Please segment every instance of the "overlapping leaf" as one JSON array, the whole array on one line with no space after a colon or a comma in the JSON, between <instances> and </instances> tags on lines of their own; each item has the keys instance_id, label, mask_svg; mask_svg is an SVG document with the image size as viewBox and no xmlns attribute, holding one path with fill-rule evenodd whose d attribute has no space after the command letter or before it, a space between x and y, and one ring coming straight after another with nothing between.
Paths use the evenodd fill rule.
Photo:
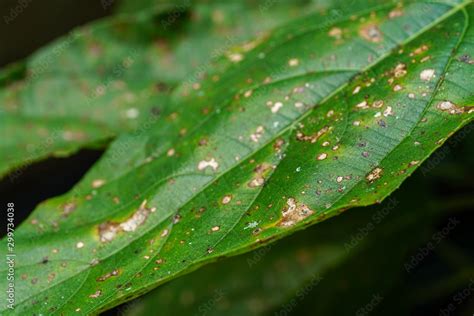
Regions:
<instances>
[{"instance_id":1,"label":"overlapping leaf","mask_svg":"<svg viewBox=\"0 0 474 316\"><path fill-rule=\"evenodd\" d=\"M100 162L71 193L41 205L17 233L18 273L26 275L17 285L18 313L38 312L90 314L110 307L139 295L168 280L223 256L244 252L340 213L348 208L376 203L395 190L408 175L453 133L472 119L473 87L462 83L473 78L472 59L474 29L469 21L474 17L474 6L465 1L435 2L408 2L403 6L382 1L353 1L348 9L327 15L310 15L231 51L204 77L184 84L174 92L160 119L146 131L120 138Z\"/></svg>"},{"instance_id":2,"label":"overlapping leaf","mask_svg":"<svg viewBox=\"0 0 474 316\"><path fill-rule=\"evenodd\" d=\"M257 34L291 17L286 10L301 12L309 6L304 0L296 5L276 5L262 12L257 5L235 4L197 4L180 8L170 4L158 7L136 16L130 14L112 17L80 28L38 52L27 62L25 79L8 83L8 78L17 78L22 69L15 65L5 69L0 79L5 85L0 91L0 131L3 136L0 142L0 177L14 169L51 155L64 156L82 147L99 145L122 132L139 129L141 125L154 123L162 106L167 103L168 94L178 83L188 77L197 77L204 70L196 66L208 67L219 52ZM237 19L244 24L236 28Z\"/></svg>"}]
</instances>

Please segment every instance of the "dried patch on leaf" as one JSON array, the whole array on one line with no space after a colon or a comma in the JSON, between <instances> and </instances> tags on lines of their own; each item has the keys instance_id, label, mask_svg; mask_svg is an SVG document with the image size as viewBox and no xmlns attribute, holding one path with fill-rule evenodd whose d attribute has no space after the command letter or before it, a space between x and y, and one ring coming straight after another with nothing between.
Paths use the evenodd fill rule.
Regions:
<instances>
[{"instance_id":1,"label":"dried patch on leaf","mask_svg":"<svg viewBox=\"0 0 474 316\"><path fill-rule=\"evenodd\" d=\"M218 169L219 165L217 161L213 158L209 160L203 160L198 163L198 170L202 171L203 170L209 167L210 167L215 171Z\"/></svg>"},{"instance_id":2,"label":"dried patch on leaf","mask_svg":"<svg viewBox=\"0 0 474 316\"><path fill-rule=\"evenodd\" d=\"M119 273L118 269L114 269L113 271L109 272L104 275L97 278L96 281L98 282L102 282L110 278L110 277L117 276Z\"/></svg>"},{"instance_id":3,"label":"dried patch on leaf","mask_svg":"<svg viewBox=\"0 0 474 316\"><path fill-rule=\"evenodd\" d=\"M301 132L297 132L296 136L297 140L302 141L313 143L317 142L321 136L322 137L325 134L330 130L330 127L326 126L324 127L316 133L312 135L305 135Z\"/></svg>"},{"instance_id":4,"label":"dried patch on leaf","mask_svg":"<svg viewBox=\"0 0 474 316\"><path fill-rule=\"evenodd\" d=\"M383 169L379 167L375 167L366 177L366 180L370 183L372 183L381 177L383 173Z\"/></svg>"},{"instance_id":5,"label":"dried patch on leaf","mask_svg":"<svg viewBox=\"0 0 474 316\"><path fill-rule=\"evenodd\" d=\"M282 211L282 218L279 223L278 226L286 227L290 227L303 220L314 213L309 207L302 203L298 203L294 198L289 198L287 201L287 205Z\"/></svg>"},{"instance_id":6,"label":"dried patch on leaf","mask_svg":"<svg viewBox=\"0 0 474 316\"><path fill-rule=\"evenodd\" d=\"M98 228L99 232L99 238L101 242L107 242L112 241L116 237L119 232L133 232L140 226L144 224L150 214L156 210L155 208L148 208L146 205L148 200L144 200L140 206L129 218L122 222L107 222L100 224Z\"/></svg>"},{"instance_id":7,"label":"dried patch on leaf","mask_svg":"<svg viewBox=\"0 0 474 316\"><path fill-rule=\"evenodd\" d=\"M449 101L441 101L437 106L438 109L444 112L446 112L453 115L465 113L463 112L468 111L470 114L473 109L472 107L462 107L458 106L453 103Z\"/></svg>"},{"instance_id":8,"label":"dried patch on leaf","mask_svg":"<svg viewBox=\"0 0 474 316\"><path fill-rule=\"evenodd\" d=\"M265 182L265 180L264 176L267 172L268 171L272 169L272 166L268 164L264 163L259 165L254 169L255 176L248 184L248 186L252 188L263 186Z\"/></svg>"}]
</instances>

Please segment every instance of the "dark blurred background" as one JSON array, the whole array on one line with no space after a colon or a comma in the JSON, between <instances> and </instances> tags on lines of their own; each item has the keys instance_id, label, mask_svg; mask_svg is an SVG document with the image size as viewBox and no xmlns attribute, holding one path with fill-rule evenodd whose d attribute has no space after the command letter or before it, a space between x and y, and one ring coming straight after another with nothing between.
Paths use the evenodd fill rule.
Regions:
<instances>
[{"instance_id":1,"label":"dark blurred background","mask_svg":"<svg viewBox=\"0 0 474 316\"><path fill-rule=\"evenodd\" d=\"M70 0L1 0L0 5L0 67L21 60L52 40L66 33L76 26L105 16L111 13L115 4L110 1L106 3L95 0L74 1ZM457 275L455 268L444 260L438 251L446 250L445 245L449 245L449 249L456 249L455 253L451 253L452 260L472 264L474 259L474 239L472 203L446 205L446 217L438 222L436 227L444 227L453 213L462 223L453 230L437 249L431 253L416 269L415 273L405 274L401 287L394 288L383 304L396 305L400 292L407 293L427 289L421 297L426 297L415 304L410 315L474 315L474 292L463 301L463 306L448 312L441 310L453 300L453 295L466 288L470 281L468 276L460 280L454 280ZM68 191L101 155L102 151L84 150L68 158L54 158L29 166L18 180L12 183L6 180L0 181L0 198L2 206L8 202L15 202L17 224L24 220L37 204L44 200ZM470 125L468 134L455 146L445 145L439 150L448 154L429 173L430 184L428 190L439 200L454 201L468 201L472 200L474 190L473 171L474 144ZM318 300L309 294L302 304L291 313L295 315L312 315L310 306ZM420 178L427 178L422 172L423 165L407 182L412 183L402 185L401 191L416 187ZM120 315L124 307L119 307L104 314L107 315ZM412 203L422 204L423 201L413 200ZM342 305L346 298L340 297ZM361 272L364 268L363 262L360 267ZM15 17L10 22L8 17ZM371 314L378 314L376 309ZM429 159L424 165L429 164Z\"/></svg>"}]
</instances>

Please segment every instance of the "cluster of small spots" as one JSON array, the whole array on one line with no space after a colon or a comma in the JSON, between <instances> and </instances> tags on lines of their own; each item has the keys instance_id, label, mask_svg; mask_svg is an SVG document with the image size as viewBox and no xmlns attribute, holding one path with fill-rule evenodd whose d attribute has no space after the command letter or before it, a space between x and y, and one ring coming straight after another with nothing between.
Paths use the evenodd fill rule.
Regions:
<instances>
[{"instance_id":1,"label":"cluster of small spots","mask_svg":"<svg viewBox=\"0 0 474 316\"><path fill-rule=\"evenodd\" d=\"M217 161L213 158L209 159L211 160L203 160L198 163L198 170L202 171L209 167L214 171L215 171L218 169L219 165Z\"/></svg>"},{"instance_id":2,"label":"cluster of small spots","mask_svg":"<svg viewBox=\"0 0 474 316\"><path fill-rule=\"evenodd\" d=\"M288 198L286 207L282 211L282 218L279 223L278 226L286 227L290 227L303 220L315 212L302 203L298 203L294 198Z\"/></svg>"}]
</instances>

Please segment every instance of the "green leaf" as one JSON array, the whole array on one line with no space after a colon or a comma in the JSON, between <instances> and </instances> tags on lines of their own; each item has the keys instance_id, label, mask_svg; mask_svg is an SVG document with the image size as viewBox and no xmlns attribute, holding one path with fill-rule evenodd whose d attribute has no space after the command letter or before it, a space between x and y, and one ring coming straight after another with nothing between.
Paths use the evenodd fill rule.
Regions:
<instances>
[{"instance_id":1,"label":"green leaf","mask_svg":"<svg viewBox=\"0 0 474 316\"><path fill-rule=\"evenodd\" d=\"M27 275L16 284L17 313L95 313L131 299L169 280L218 258L248 251L338 214L349 208L379 202L392 192L437 148L454 132L472 120L473 87L463 84L473 78L472 59L474 29L468 21L474 17L474 6L468 1L431 2L408 2L402 7L383 1L353 1L351 6L328 14L313 14L262 35L254 41L233 49L196 81L186 81L173 92L158 121L147 129L121 137L100 162L71 193L41 204L16 234L17 273Z\"/></svg>"},{"instance_id":2,"label":"green leaf","mask_svg":"<svg viewBox=\"0 0 474 316\"><path fill-rule=\"evenodd\" d=\"M289 6L279 5L261 14L257 5L197 4L175 16L171 7L160 7L137 16L125 15L108 18L77 29L32 56L26 63L26 78L11 82L12 77L18 79L18 72L25 71L23 63L6 68L0 76L0 81L4 86L0 91L0 133L5 136L0 141L0 178L16 168L20 174L23 166L50 156L66 156L83 147L99 146L122 132L140 130L142 125L149 125L155 122L161 106L167 102L170 91L187 76L195 77L199 74L196 65L207 68L219 52L257 34L291 17L286 10ZM292 6L294 12L301 12L310 5L305 4L300 7ZM241 16L245 16L243 27L235 27Z\"/></svg>"}]
</instances>

